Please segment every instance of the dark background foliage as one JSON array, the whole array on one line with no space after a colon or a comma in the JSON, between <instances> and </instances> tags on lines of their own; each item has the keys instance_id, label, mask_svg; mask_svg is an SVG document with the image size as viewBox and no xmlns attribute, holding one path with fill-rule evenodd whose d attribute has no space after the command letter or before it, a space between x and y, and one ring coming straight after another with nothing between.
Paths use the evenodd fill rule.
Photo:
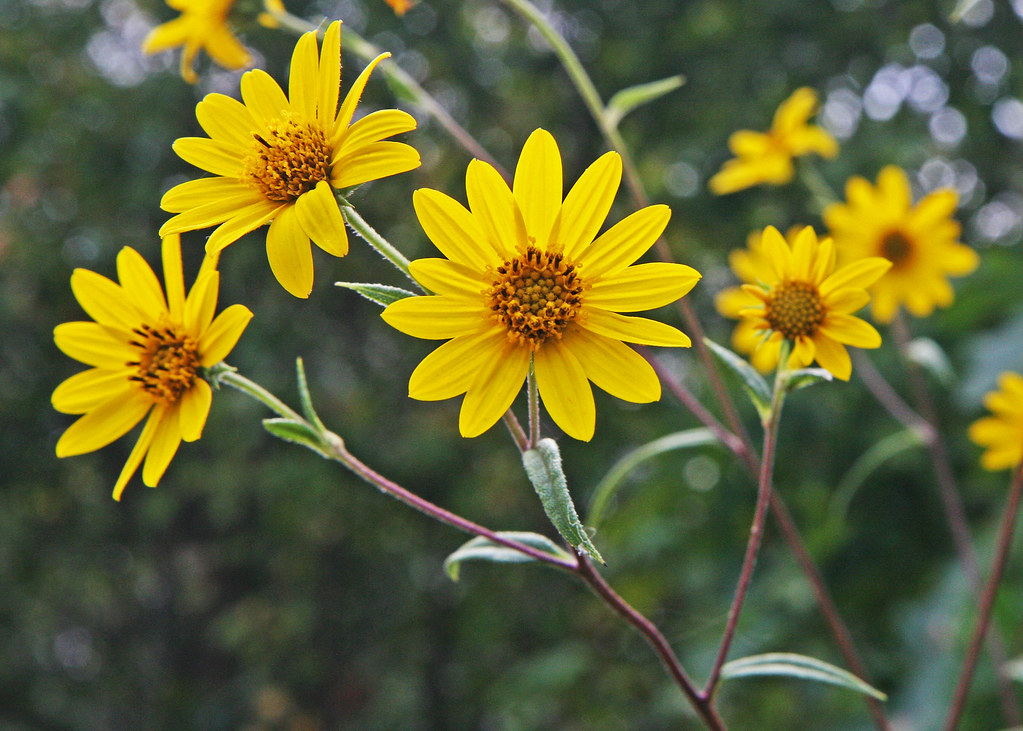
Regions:
<instances>
[{"instance_id":1,"label":"dark background foliage","mask_svg":"<svg viewBox=\"0 0 1023 731\"><path fill-rule=\"evenodd\" d=\"M440 564L465 538L412 512L312 454L271 439L259 426L265 412L235 392L218 392L203 440L183 447L157 490L145 489L137 476L120 504L108 497L132 439L87 456L57 461L53 444L71 421L48 404L53 387L80 368L51 344L55 324L84 318L67 285L74 266L113 276L116 252L128 244L157 264L161 193L195 173L170 151L175 138L199 133L193 104L210 90L236 94L238 75L205 65L194 89L176 77L176 53L144 58L137 49L149 28L174 14L155 0L0 0L0 727L7 729L661 729L698 725L642 640L571 578L534 566L466 565L460 583L448 581ZM726 343L730 327L712 309L713 294L733 282L725 258L757 226L820 223L813 199L799 184L714 198L705 182L727 156L726 137L736 128L765 128L776 105L800 84L819 89L824 105L820 118L840 138L842 155L820 169L838 191L852 173L872 178L888 162L907 167L919 193L947 184L960 188L965 239L983 254L980 271L959 283L956 307L912 326L947 350L956 377L933 388L982 556L986 556L1005 493L1005 476L981 473L964 431L1000 369L1023 369L1020 236L1023 211L1023 3L979 0L963 21L952 23L950 3L846 0L563 1L547 7L607 98L622 87L683 72L687 86L626 118L623 128L653 199L674 208L667 238L677 258L705 274L691 300L711 336ZM878 408L854 375L853 381L799 392L787 406L776 478L895 718L914 728L933 728L947 706L975 601L957 565L925 454L911 450L884 464L838 511L833 489L860 454L899 427ZM417 403L406 398L406 377L431 346L387 329L373 304L332 286L334 280L400 282L400 278L360 242L343 261L318 255L316 285L309 301L290 299L269 275L260 231L228 249L222 260L221 305L243 302L257 314L230 362L294 403L293 359L304 356L317 405L329 424L371 465L423 496L494 528L551 532L502 427L471 441L457 435L457 402ZM339 18L396 56L508 168L529 132L542 125L558 138L570 182L605 148L565 74L534 31L499 2L422 2L399 20L381 0L289 4L299 15ZM629 479L596 541L609 563L606 575L628 600L659 623L697 679L710 668L748 535L754 492L746 475L722 449L664 455ZM771 527L732 655L791 650L842 664L805 581ZM864 704L849 691L781 678L729 682L720 695L724 716L737 729L850 729L870 727ZM408 138L425 160L417 172L366 185L353 198L362 214L413 258L433 251L411 213L410 191L428 185L464 200L466 154L420 113L421 127ZM590 445L561 439L570 485L581 507L611 463L631 448L696 421L670 398L638 408L598 393L598 430ZM1023 654L1021 560L1013 560L996 614L1010 656ZM293 39L240 18L241 33L269 73L284 80ZM1003 727L993 690L993 666L984 660L963 729ZM708 395L692 352L662 354L695 392ZM395 104L382 74L367 89L363 110ZM906 387L890 344L870 355L899 387ZM205 233L185 235L186 269L196 271ZM634 210L622 193L610 220ZM346 55L345 89L361 64ZM679 324L670 307L657 317Z\"/></svg>"}]
</instances>

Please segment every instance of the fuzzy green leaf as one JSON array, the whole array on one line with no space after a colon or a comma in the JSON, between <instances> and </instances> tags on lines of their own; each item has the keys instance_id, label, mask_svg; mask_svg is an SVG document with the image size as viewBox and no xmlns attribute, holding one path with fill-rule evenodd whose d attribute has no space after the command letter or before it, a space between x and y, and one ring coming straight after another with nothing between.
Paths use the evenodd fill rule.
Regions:
<instances>
[{"instance_id":1,"label":"fuzzy green leaf","mask_svg":"<svg viewBox=\"0 0 1023 731\"><path fill-rule=\"evenodd\" d=\"M729 349L714 342L708 338L704 338L704 342L722 365L737 378L751 399L759 414L762 418L770 412L772 396L768 383L752 365Z\"/></svg>"},{"instance_id":2,"label":"fuzzy green leaf","mask_svg":"<svg viewBox=\"0 0 1023 731\"><path fill-rule=\"evenodd\" d=\"M834 380L833 374L822 368L804 368L789 373L786 382L786 389L790 392L822 383L827 383Z\"/></svg>"},{"instance_id":3,"label":"fuzzy green leaf","mask_svg":"<svg viewBox=\"0 0 1023 731\"><path fill-rule=\"evenodd\" d=\"M886 695L847 671L820 660L792 653L768 653L743 658L726 663L722 668L721 679L757 676L785 676L816 681L846 688L875 698L881 701L887 701Z\"/></svg>"},{"instance_id":4,"label":"fuzzy green leaf","mask_svg":"<svg viewBox=\"0 0 1023 731\"><path fill-rule=\"evenodd\" d=\"M316 452L322 456L326 456L324 450L322 438L315 428L308 423L285 418L270 418L263 420L262 424L271 435L288 442L304 446Z\"/></svg>"},{"instance_id":5,"label":"fuzzy green leaf","mask_svg":"<svg viewBox=\"0 0 1023 731\"><path fill-rule=\"evenodd\" d=\"M413 292L397 287L388 285L369 283L335 282L335 286L346 288L354 291L371 301L385 307L394 302L408 297L417 296Z\"/></svg>"},{"instance_id":6,"label":"fuzzy green leaf","mask_svg":"<svg viewBox=\"0 0 1023 731\"><path fill-rule=\"evenodd\" d=\"M913 339L907 346L906 353L908 359L916 363L929 373L944 387L949 387L955 382L955 375L948 356L938 343L932 339L923 337Z\"/></svg>"},{"instance_id":7,"label":"fuzzy green leaf","mask_svg":"<svg viewBox=\"0 0 1023 731\"><path fill-rule=\"evenodd\" d=\"M680 74L662 79L637 85L620 90L612 96L607 105L604 112L605 121L612 127L616 127L619 123L628 113L641 106L652 102L682 86L685 82L685 77Z\"/></svg>"},{"instance_id":8,"label":"fuzzy green leaf","mask_svg":"<svg viewBox=\"0 0 1023 731\"><path fill-rule=\"evenodd\" d=\"M453 582L459 580L461 563L468 560L481 560L505 563L522 563L536 561L530 556L481 536L477 536L464 544L446 558L444 562L444 569ZM523 544L560 558L567 560L571 558L562 548L545 536L536 533L507 531L498 533L497 535Z\"/></svg>"},{"instance_id":9,"label":"fuzzy green leaf","mask_svg":"<svg viewBox=\"0 0 1023 731\"><path fill-rule=\"evenodd\" d=\"M300 402L303 414L309 423L321 432L326 429L314 409L309 391L308 384L305 372L303 359L300 357L296 359L296 372L299 392Z\"/></svg>"},{"instance_id":10,"label":"fuzzy green leaf","mask_svg":"<svg viewBox=\"0 0 1023 731\"><path fill-rule=\"evenodd\" d=\"M595 560L604 565L603 560L580 521L575 507L568 490L567 482L562 469L559 448L554 440L545 437L535 447L523 453L522 458L525 471L540 499L546 513L554 526L566 541L575 548L583 551Z\"/></svg>"}]
</instances>

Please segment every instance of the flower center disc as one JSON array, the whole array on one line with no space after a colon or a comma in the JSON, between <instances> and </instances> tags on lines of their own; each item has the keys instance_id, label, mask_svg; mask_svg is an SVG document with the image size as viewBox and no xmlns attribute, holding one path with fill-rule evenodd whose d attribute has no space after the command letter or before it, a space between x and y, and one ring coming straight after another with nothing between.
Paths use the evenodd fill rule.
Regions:
<instances>
[{"instance_id":1,"label":"flower center disc","mask_svg":"<svg viewBox=\"0 0 1023 731\"><path fill-rule=\"evenodd\" d=\"M881 255L893 263L894 268L903 264L909 259L913 252L913 244L904 234L898 231L893 231L884 236L881 243Z\"/></svg>"},{"instance_id":2,"label":"flower center disc","mask_svg":"<svg viewBox=\"0 0 1023 731\"><path fill-rule=\"evenodd\" d=\"M765 305L765 319L769 322L772 329L790 340L803 336L809 337L814 335L824 320L825 310L818 291L814 285L799 281L785 281L773 288Z\"/></svg>"},{"instance_id":3,"label":"flower center disc","mask_svg":"<svg viewBox=\"0 0 1023 731\"><path fill-rule=\"evenodd\" d=\"M564 260L563 254L544 252L530 246L524 254L508 261L496 269L497 276L490 288L485 291L494 319L507 328L509 340L523 346L528 345L534 352L550 337L560 338L564 330L576 316L581 306L580 294L583 288L576 267Z\"/></svg>"},{"instance_id":4,"label":"flower center disc","mask_svg":"<svg viewBox=\"0 0 1023 731\"><path fill-rule=\"evenodd\" d=\"M254 147L244 162L243 178L254 184L268 200L278 202L292 202L303 194L313 190L318 182L329 180L331 149L321 129L309 124L298 122L290 118L280 122L271 122L265 136L254 132Z\"/></svg>"},{"instance_id":5,"label":"flower center disc","mask_svg":"<svg viewBox=\"0 0 1023 731\"><path fill-rule=\"evenodd\" d=\"M143 390L157 399L169 403L174 403L192 386L201 364L196 344L193 339L174 326L159 328L144 325L132 331L139 337L130 343L140 350L138 360L127 363L137 368L137 373L129 378Z\"/></svg>"}]
</instances>

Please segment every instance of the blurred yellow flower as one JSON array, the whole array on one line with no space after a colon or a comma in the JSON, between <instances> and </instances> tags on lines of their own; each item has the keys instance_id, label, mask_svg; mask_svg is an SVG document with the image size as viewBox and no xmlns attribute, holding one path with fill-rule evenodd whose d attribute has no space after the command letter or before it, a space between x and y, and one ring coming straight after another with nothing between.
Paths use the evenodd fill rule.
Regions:
<instances>
[{"instance_id":1,"label":"blurred yellow flower","mask_svg":"<svg viewBox=\"0 0 1023 731\"><path fill-rule=\"evenodd\" d=\"M208 253L215 254L245 234L269 223L266 245L271 270L284 288L296 297L308 297L313 285L313 264L310 239L328 253L341 257L348 252L348 238L335 191L419 167L419 153L408 145L384 139L416 128L416 121L404 111L389 109L376 111L350 124L369 75L378 63L391 54L383 53L366 66L338 108L340 81L340 21L329 24L318 55L316 32L305 33L298 41L292 59L288 98L271 76L258 69L246 72L240 81L243 103L222 94L208 94L196 107L196 117L210 138L179 138L173 145L180 158L215 175L178 184L162 197L161 207L177 214L163 225L160 235L217 226L205 245Z\"/></svg>"},{"instance_id":2,"label":"blurred yellow flower","mask_svg":"<svg viewBox=\"0 0 1023 731\"><path fill-rule=\"evenodd\" d=\"M970 426L969 433L970 439L986 449L980 460L982 467L991 471L1018 467L1023 461L1023 376L1012 372L1004 372L999 377L998 382L999 390L988 393L984 399L984 404L994 415L981 418Z\"/></svg>"},{"instance_id":3,"label":"blurred yellow flower","mask_svg":"<svg viewBox=\"0 0 1023 731\"><path fill-rule=\"evenodd\" d=\"M895 166L887 166L879 172L876 188L862 177L851 177L846 186L847 203L833 203L824 212L824 220L832 235L841 261L852 261L861 257L880 256L892 261L893 267L872 288L871 314L880 323L891 323L902 304L911 314L922 317L930 315L936 306L945 307L954 301L953 290L947 278L969 274L978 267L979 259L976 251L958 242L961 227L952 217L957 206L959 196L953 189L941 189L926 195L914 206L909 182L904 171Z\"/></svg>"},{"instance_id":4,"label":"blurred yellow flower","mask_svg":"<svg viewBox=\"0 0 1023 731\"><path fill-rule=\"evenodd\" d=\"M729 137L729 148L736 157L725 162L721 170L710 179L709 186L714 194L722 195L761 184L785 184L794 177L793 158L813 153L829 158L835 157L840 149L831 135L820 127L807 123L817 108L817 95L812 89L804 87L797 90L781 104L775 113L771 129L766 133L744 130L737 131Z\"/></svg>"},{"instance_id":5,"label":"blurred yellow flower","mask_svg":"<svg viewBox=\"0 0 1023 731\"><path fill-rule=\"evenodd\" d=\"M754 358L762 358L761 366L778 363L782 341L787 340L793 345L787 367L792 368L805 367L814 361L840 379L848 380L851 374L851 361L845 346L876 349L881 343L881 337L873 326L852 314L868 303L869 297L866 289L887 271L891 263L879 257L865 258L836 270L834 248L830 238L819 241L812 227L807 226L795 235L791 246L775 227L767 227L762 233L759 257L748 260L755 283L742 284L742 289L751 296L751 306L739 310L738 315L749 322L760 340L758 346Z\"/></svg>"},{"instance_id":6,"label":"blurred yellow flower","mask_svg":"<svg viewBox=\"0 0 1023 731\"><path fill-rule=\"evenodd\" d=\"M662 204L640 209L598 236L621 182L622 164L618 153L607 152L589 167L562 200L563 180L561 155L551 134L539 128L525 142L510 189L494 168L478 159L470 163L465 177L469 209L437 190L419 189L413 197L417 216L427 235L446 258L419 259L410 265L415 278L437 295L405 298L390 305L382 312L386 322L406 334L425 339L448 340L422 361L410 377L409 396L422 400L441 400L465 394L458 423L462 436L473 437L487 430L508 410L533 366L541 398L553 420L571 437L589 441L595 429L595 407L590 381L614 396L637 404L658 400L661 386L651 364L624 343L687 348L691 340L676 328L650 319L621 315L663 306L687 294L701 276L689 266L667 263L631 264L651 247L669 222L670 210Z\"/></svg>"},{"instance_id":7,"label":"blurred yellow flower","mask_svg":"<svg viewBox=\"0 0 1023 731\"><path fill-rule=\"evenodd\" d=\"M52 394L53 408L63 413L81 415L63 434L55 447L58 458L93 452L115 441L149 415L138 440L116 482L112 496L118 501L127 483L144 459L143 482L155 488L182 441L196 441L201 435L211 405L211 390L200 371L221 362L235 345L253 314L242 305L232 305L214 319L219 283L215 259L208 256L186 298L178 235L163 239L162 255L167 297L152 269L134 249L125 246L117 257L118 284L94 272L76 268L70 280L75 297L94 322L75 322L58 325L54 332L56 345L67 355L92 367L63 381Z\"/></svg>"},{"instance_id":8,"label":"blurred yellow flower","mask_svg":"<svg viewBox=\"0 0 1023 731\"><path fill-rule=\"evenodd\" d=\"M170 7L181 12L179 17L153 29L144 41L142 49L146 53L151 54L183 46L180 69L182 77L191 84L197 79L194 69L194 62L199 50L205 50L214 61L223 67L234 70L249 66L252 56L233 34L228 25L228 17L236 0L166 0Z\"/></svg>"},{"instance_id":9,"label":"blurred yellow flower","mask_svg":"<svg viewBox=\"0 0 1023 731\"><path fill-rule=\"evenodd\" d=\"M403 16L408 9L414 4L413 0L385 0L397 16Z\"/></svg>"}]
</instances>

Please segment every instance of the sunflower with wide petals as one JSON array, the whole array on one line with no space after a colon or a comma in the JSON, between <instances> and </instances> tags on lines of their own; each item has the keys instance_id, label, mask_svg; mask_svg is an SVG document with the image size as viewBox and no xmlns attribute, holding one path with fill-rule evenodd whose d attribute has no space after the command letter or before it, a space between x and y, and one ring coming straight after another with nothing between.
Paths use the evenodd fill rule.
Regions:
<instances>
[{"instance_id":1,"label":"sunflower with wide petals","mask_svg":"<svg viewBox=\"0 0 1023 731\"><path fill-rule=\"evenodd\" d=\"M206 257L196 281L186 297L178 235L170 235L163 240L162 255L167 296L152 269L134 249L124 246L117 258L118 283L85 269L76 269L71 278L72 291L93 322L68 322L55 327L55 343L65 354L92 367L65 380L53 391L52 404L58 412L81 415L63 434L56 444L57 457L68 457L98 450L124 435L149 414L145 425L114 487L113 496L117 500L144 458L143 482L155 488L183 440L191 443L200 438L212 401L211 389L201 371L222 361L234 347L253 314L242 305L233 305L214 318L219 286L215 257Z\"/></svg>"},{"instance_id":2,"label":"sunflower with wide petals","mask_svg":"<svg viewBox=\"0 0 1023 731\"><path fill-rule=\"evenodd\" d=\"M879 173L876 187L860 176L850 178L846 186L847 202L831 204L823 213L842 262L870 256L880 256L892 261L893 267L872 288L871 314L878 323L890 323L903 305L914 316L928 317L936 307L947 307L954 302L954 293L947 277L968 275L978 267L979 257L973 249L958 242L962 226L952 218L958 204L958 194L954 189L946 188L930 192L914 205L909 181L904 171L896 166L887 166Z\"/></svg>"},{"instance_id":3,"label":"sunflower with wide petals","mask_svg":"<svg viewBox=\"0 0 1023 731\"><path fill-rule=\"evenodd\" d=\"M778 185L788 183L794 176L793 158L814 153L826 158L833 158L838 154L839 148L834 138L821 127L808 124L808 120L816 111L818 102L816 93L810 88L804 87L797 90L777 108L771 128L767 133L739 129L730 136L728 144L735 157L725 162L721 170L710 179L709 186L714 194L722 195L762 184Z\"/></svg>"},{"instance_id":4,"label":"sunflower with wide petals","mask_svg":"<svg viewBox=\"0 0 1023 731\"><path fill-rule=\"evenodd\" d=\"M987 450L981 455L981 467L994 471L1010 468L1019 468L1023 460L1023 376L1013 372L1003 372L998 379L998 390L990 392L984 397L984 405L993 414L982 418L970 425L969 434L971 440Z\"/></svg>"},{"instance_id":5,"label":"sunflower with wide petals","mask_svg":"<svg viewBox=\"0 0 1023 731\"><path fill-rule=\"evenodd\" d=\"M348 237L335 192L419 167L420 157L414 147L385 139L414 129L417 123L408 113L393 109L378 110L352 123L353 114L373 68L391 54L383 53L366 66L338 108L340 80L340 21L329 24L318 54L316 32L305 33L298 41L292 59L288 97L268 74L258 69L246 72L241 79L242 102L221 94L209 94L196 106L197 119L210 138L180 138L173 148L182 159L215 175L186 182L169 189L160 203L164 210L178 213L161 227L161 235L216 226L206 243L207 252L215 254L247 233L269 223L266 242L268 260L275 276L288 293L307 298L313 286L313 263L310 240L325 251L339 257L348 252Z\"/></svg>"},{"instance_id":6,"label":"sunflower with wide petals","mask_svg":"<svg viewBox=\"0 0 1023 731\"><path fill-rule=\"evenodd\" d=\"M421 189L414 194L414 208L427 235L445 257L412 261L411 274L434 295L405 298L389 305L382 314L386 322L406 334L425 339L448 340L420 362L410 378L409 394L417 400L441 400L465 394L459 417L460 434L469 438L483 433L506 413L533 367L539 395L552 419L571 437L589 441L595 430L595 406L590 382L618 398L638 404L658 400L661 385L651 365L626 343L668 347L689 347L690 339L674 327L649 319L619 314L661 307L687 294L701 277L692 267L669 263L632 264L652 246L669 222L670 209L660 204L638 210L598 236L620 184L623 167L618 153L607 152L587 169L563 199L562 161L556 142L549 133L539 128L526 140L517 165L511 190L492 165L473 159L465 173L469 209L437 190Z\"/></svg>"},{"instance_id":7,"label":"sunflower with wide petals","mask_svg":"<svg viewBox=\"0 0 1023 731\"><path fill-rule=\"evenodd\" d=\"M741 311L760 305L760 299L747 291L740 285L723 289L715 296L715 305L719 313L726 317L738 320L731 337L732 346L735 351L750 356L750 362L759 372L766 373L775 370L778 360L778 351L770 347L759 347L763 338L763 333L757 329L756 320L740 317ZM746 249L733 249L729 255L729 265L743 284L755 284L760 281L763 272L770 270L770 261L764 248L762 232L756 231L749 234ZM787 232L786 238L791 246L800 228L794 227Z\"/></svg>"},{"instance_id":8,"label":"sunflower with wide petals","mask_svg":"<svg viewBox=\"0 0 1023 731\"><path fill-rule=\"evenodd\" d=\"M761 240L764 257L756 265L757 282L741 285L757 304L740 311L738 316L749 321L761 339L757 350L768 350L761 357L774 364L778 364L782 342L791 342L791 352L787 368L804 368L814 361L841 380L848 380L851 374L851 360L845 346L876 349L881 343L880 335L873 326L852 314L867 304L870 298L867 289L890 268L891 262L879 257L866 258L836 269L834 246L829 238L818 241L814 228L807 226L796 234L791 246L775 227L766 227Z\"/></svg>"}]
</instances>

